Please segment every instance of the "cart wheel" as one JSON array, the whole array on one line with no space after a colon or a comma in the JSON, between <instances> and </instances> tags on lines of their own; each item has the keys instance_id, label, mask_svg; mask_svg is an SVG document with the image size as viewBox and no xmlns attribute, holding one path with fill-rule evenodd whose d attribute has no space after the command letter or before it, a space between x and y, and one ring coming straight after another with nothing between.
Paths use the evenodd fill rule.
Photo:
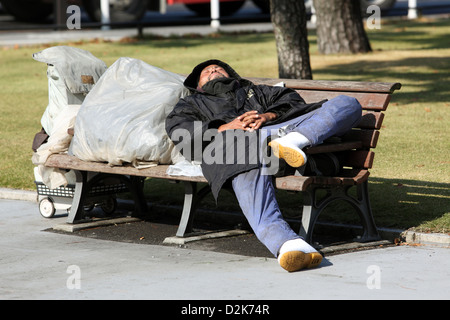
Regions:
<instances>
[{"instance_id":1,"label":"cart wheel","mask_svg":"<svg viewBox=\"0 0 450 320\"><path fill-rule=\"evenodd\" d=\"M102 203L101 207L105 214L109 215L114 213L117 207L117 202L116 198L113 197L109 197L107 200Z\"/></svg>"},{"instance_id":2,"label":"cart wheel","mask_svg":"<svg viewBox=\"0 0 450 320\"><path fill-rule=\"evenodd\" d=\"M91 204L86 205L85 204L83 208L85 212L89 212L93 210L95 206L95 204L93 203L89 203Z\"/></svg>"},{"instance_id":3,"label":"cart wheel","mask_svg":"<svg viewBox=\"0 0 450 320\"><path fill-rule=\"evenodd\" d=\"M50 218L54 215L56 210L52 200L50 199L52 198L45 197L47 198L43 198L39 203L39 210L41 215L46 218Z\"/></svg>"}]
</instances>

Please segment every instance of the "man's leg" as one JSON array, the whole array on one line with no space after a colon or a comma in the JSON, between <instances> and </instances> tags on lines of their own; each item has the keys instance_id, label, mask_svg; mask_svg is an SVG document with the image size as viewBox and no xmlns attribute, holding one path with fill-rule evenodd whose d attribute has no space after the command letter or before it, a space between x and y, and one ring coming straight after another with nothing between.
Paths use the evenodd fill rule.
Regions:
<instances>
[{"instance_id":1,"label":"man's leg","mask_svg":"<svg viewBox=\"0 0 450 320\"><path fill-rule=\"evenodd\" d=\"M299 238L298 234L296 234L282 217L275 195L275 191L272 182L272 177L267 175L261 175L259 169L254 169L238 175L232 181L232 185L241 208L256 236L269 250L276 258L281 245L288 240Z\"/></svg>"},{"instance_id":2,"label":"man's leg","mask_svg":"<svg viewBox=\"0 0 450 320\"><path fill-rule=\"evenodd\" d=\"M321 143L326 139L332 136L338 136L347 132L361 120L361 106L355 98L347 96L341 95L324 103L321 108L315 110L307 114L291 120L281 125L283 126L287 125L286 130L286 136L273 140L270 144L276 156L285 159L288 164L294 167L302 166L306 161L306 157L301 149L307 146L313 146Z\"/></svg>"},{"instance_id":3,"label":"man's leg","mask_svg":"<svg viewBox=\"0 0 450 320\"><path fill-rule=\"evenodd\" d=\"M283 268L289 271L295 271L305 268L314 267L320 264L322 257L317 251L298 236L283 218L277 202L271 176L266 175L262 175L259 169L255 169L250 171L240 174L232 180L232 185L241 208L256 236L269 250L278 260Z\"/></svg>"},{"instance_id":4,"label":"man's leg","mask_svg":"<svg viewBox=\"0 0 450 320\"><path fill-rule=\"evenodd\" d=\"M341 95L324 103L321 108L314 110L309 117L296 123L292 129L292 131L298 132L307 138L310 142L312 146L322 143L326 139L332 136L339 136L344 134L348 131L360 121L362 112L362 108L357 99L347 96Z\"/></svg>"}]
</instances>

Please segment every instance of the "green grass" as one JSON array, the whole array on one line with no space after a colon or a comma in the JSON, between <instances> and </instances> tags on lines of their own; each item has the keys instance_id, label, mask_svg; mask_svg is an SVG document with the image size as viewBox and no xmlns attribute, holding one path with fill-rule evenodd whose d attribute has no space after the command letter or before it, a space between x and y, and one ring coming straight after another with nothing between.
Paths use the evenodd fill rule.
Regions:
<instances>
[{"instance_id":1,"label":"green grass","mask_svg":"<svg viewBox=\"0 0 450 320\"><path fill-rule=\"evenodd\" d=\"M447 38L450 33L450 20L422 20L417 22L403 21L390 21L383 24L381 30L368 31L374 52L368 54L323 56L317 53L315 32L310 33L311 57L314 80L343 80L401 82L404 87L393 95L383 125L370 180L370 195L376 222L381 227L414 228L424 231L450 232L449 202L450 198L450 145L448 113L450 105L450 43ZM46 47L3 48L0 52L1 121L0 134L0 187L34 190L31 144L34 134L40 130L40 119L48 103L48 91L45 64L33 60L31 55ZM147 37L143 40L129 39L119 42L90 41L67 44L87 50L110 65L120 57L126 56L136 58L158 67L185 75L199 62L213 57L227 61L243 76L268 77L277 77L277 62L275 41L272 34L216 34L206 37L192 36L163 38ZM161 187L161 182L151 181L147 187L149 196L166 203L179 203L183 200L175 194L179 185ZM356 215L344 205L335 205L323 214L322 219L350 223L357 222ZM296 216L301 211L299 198L280 192L282 206L287 215ZM218 203L227 205L225 209L235 208L226 198ZM166 187L173 188L173 192L158 192Z\"/></svg>"}]
</instances>

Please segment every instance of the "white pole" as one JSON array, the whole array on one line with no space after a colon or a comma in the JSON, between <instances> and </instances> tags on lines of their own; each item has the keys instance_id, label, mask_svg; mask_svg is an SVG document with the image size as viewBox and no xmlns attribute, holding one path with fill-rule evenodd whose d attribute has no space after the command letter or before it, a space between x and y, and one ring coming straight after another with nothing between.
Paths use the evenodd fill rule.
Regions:
<instances>
[{"instance_id":1,"label":"white pole","mask_svg":"<svg viewBox=\"0 0 450 320\"><path fill-rule=\"evenodd\" d=\"M109 4L109 0L101 0L100 4L101 6L101 23L104 24L109 24L110 22L110 15ZM110 28L110 26L109 25L105 25L100 29L105 30L109 30Z\"/></svg>"},{"instance_id":2,"label":"white pole","mask_svg":"<svg viewBox=\"0 0 450 320\"><path fill-rule=\"evenodd\" d=\"M408 19L416 19L418 18L417 5L417 0L409 0L408 3Z\"/></svg>"},{"instance_id":3,"label":"white pole","mask_svg":"<svg viewBox=\"0 0 450 320\"><path fill-rule=\"evenodd\" d=\"M310 22L314 25L316 25L317 21L316 11L314 5L312 1L311 4L311 15Z\"/></svg>"},{"instance_id":4,"label":"white pole","mask_svg":"<svg viewBox=\"0 0 450 320\"><path fill-rule=\"evenodd\" d=\"M220 26L220 11L219 0L211 0L211 27L215 29L218 29Z\"/></svg>"}]
</instances>

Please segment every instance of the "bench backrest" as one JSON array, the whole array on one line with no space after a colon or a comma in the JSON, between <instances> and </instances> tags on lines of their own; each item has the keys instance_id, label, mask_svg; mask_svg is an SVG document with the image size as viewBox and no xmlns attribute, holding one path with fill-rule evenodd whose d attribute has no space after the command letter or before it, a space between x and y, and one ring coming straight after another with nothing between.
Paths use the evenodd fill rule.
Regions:
<instances>
[{"instance_id":1,"label":"bench backrest","mask_svg":"<svg viewBox=\"0 0 450 320\"><path fill-rule=\"evenodd\" d=\"M325 99L330 99L339 95L346 95L354 97L359 101L363 109L363 117L357 126L343 137L341 141L348 144L346 148L351 148L351 151L346 151L343 166L358 169L368 169L372 167L374 156L374 152L370 150L376 147L379 137L379 133L384 117L384 113L390 101L391 95L395 90L401 89L401 83L360 82L348 81L319 81L288 79L247 78L256 84L274 85L280 82L284 82L285 86L296 90L303 98L307 103L316 102ZM326 146L320 146L310 149L308 153L317 153L331 151L340 151Z\"/></svg>"}]
</instances>

